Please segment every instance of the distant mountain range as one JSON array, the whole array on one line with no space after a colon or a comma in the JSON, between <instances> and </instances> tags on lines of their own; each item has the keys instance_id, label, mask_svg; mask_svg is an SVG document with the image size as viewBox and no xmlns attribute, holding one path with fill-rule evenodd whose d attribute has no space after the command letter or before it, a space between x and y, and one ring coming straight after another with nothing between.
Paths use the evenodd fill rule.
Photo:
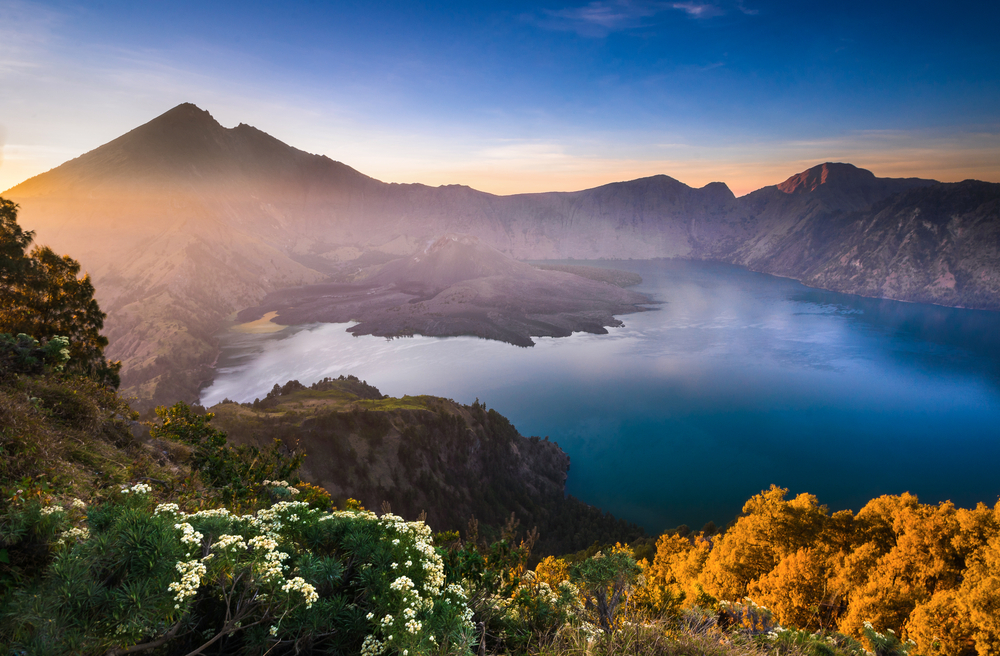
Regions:
<instances>
[{"instance_id":1,"label":"distant mountain range","mask_svg":"<svg viewBox=\"0 0 1000 656\"><path fill-rule=\"evenodd\" d=\"M304 153L244 124L228 130L195 105L183 104L109 143L2 193L21 205L20 223L38 233L38 241L79 259L93 277L102 308L108 313L109 356L125 360L123 384L143 401L191 400L210 378L218 349L214 336L236 312L258 304L270 291L322 281L414 253L448 232L474 235L487 245L518 259L576 259L677 257L731 262L759 271L797 278L809 285L870 296L984 309L1000 309L1000 184L971 181L947 184L930 180L881 178L849 164L823 164L737 199L720 181L696 189L662 175L575 192L496 196L464 187L382 183L330 158Z\"/></svg>"}]
</instances>

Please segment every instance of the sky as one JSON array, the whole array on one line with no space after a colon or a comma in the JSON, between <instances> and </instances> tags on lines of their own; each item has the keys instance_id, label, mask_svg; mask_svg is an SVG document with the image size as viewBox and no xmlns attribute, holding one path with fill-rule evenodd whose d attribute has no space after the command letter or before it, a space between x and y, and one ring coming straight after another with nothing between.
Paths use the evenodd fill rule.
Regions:
<instances>
[{"instance_id":1,"label":"sky","mask_svg":"<svg viewBox=\"0 0 1000 656\"><path fill-rule=\"evenodd\" d=\"M450 2L391 1L217 2L106 0L93 2L0 0L0 191L95 148L183 102L194 102L227 127L246 122L302 150L329 156L383 181L466 185L497 194L576 189L663 173L695 187L722 180L739 196L825 161L847 161L883 176L1000 180L1000 2L685 0L500 1Z\"/></svg>"}]
</instances>

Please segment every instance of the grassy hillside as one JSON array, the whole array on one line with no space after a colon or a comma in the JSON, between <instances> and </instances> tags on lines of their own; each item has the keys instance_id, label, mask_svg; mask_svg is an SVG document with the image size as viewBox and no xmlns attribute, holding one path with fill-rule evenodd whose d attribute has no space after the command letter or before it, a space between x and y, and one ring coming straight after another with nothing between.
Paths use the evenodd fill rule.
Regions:
<instances>
[{"instance_id":1,"label":"grassy hillside","mask_svg":"<svg viewBox=\"0 0 1000 656\"><path fill-rule=\"evenodd\" d=\"M144 477L167 479L180 472L176 461L187 449L144 443L133 435L139 427L127 403L115 393L86 378L43 375L39 376L22 376L0 380L0 486L9 494L20 488L86 499L109 486Z\"/></svg>"}]
</instances>

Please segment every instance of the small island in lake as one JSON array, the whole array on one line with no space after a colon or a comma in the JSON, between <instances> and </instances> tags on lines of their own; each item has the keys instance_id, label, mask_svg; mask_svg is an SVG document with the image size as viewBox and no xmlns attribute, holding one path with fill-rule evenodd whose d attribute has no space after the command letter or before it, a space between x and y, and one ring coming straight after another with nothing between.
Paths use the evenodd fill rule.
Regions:
<instances>
[{"instance_id":1,"label":"small island in lake","mask_svg":"<svg viewBox=\"0 0 1000 656\"><path fill-rule=\"evenodd\" d=\"M607 333L607 328L624 325L614 315L644 311L653 301L647 296L624 288L619 284L636 284L642 280L628 275L608 278L607 270L590 267L572 267L572 271L539 268L513 259L470 235L447 234L411 256L389 262L350 282L330 282L283 289L267 295L259 305L238 313L239 322L256 322L270 312L275 324L292 325L316 322L359 322L348 330L355 334L394 337L415 335L438 336L471 335L527 347L533 345L532 336L569 336L572 332ZM622 281L615 285L604 280Z\"/></svg>"}]
</instances>

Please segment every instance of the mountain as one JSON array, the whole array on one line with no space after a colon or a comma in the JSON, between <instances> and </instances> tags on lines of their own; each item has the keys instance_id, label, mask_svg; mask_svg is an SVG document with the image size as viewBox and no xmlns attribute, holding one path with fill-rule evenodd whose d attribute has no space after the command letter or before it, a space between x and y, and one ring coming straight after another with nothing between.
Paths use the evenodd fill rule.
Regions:
<instances>
[{"instance_id":1,"label":"mountain","mask_svg":"<svg viewBox=\"0 0 1000 656\"><path fill-rule=\"evenodd\" d=\"M318 322L341 323L357 321L348 332L389 337L421 335L434 336L472 335L522 346L533 346L532 336L567 336L574 332L607 333L606 327L623 325L614 315L645 311L643 305L654 302L649 297L571 272L540 269L514 259L490 247L471 235L447 234L410 256L391 261L361 280L351 283L321 283L271 292L258 306L241 311L238 320L250 322L269 316L274 323L292 325Z\"/></svg>"},{"instance_id":2,"label":"mountain","mask_svg":"<svg viewBox=\"0 0 1000 656\"><path fill-rule=\"evenodd\" d=\"M409 257L396 260L386 264L366 281L375 285L393 285L400 288L406 288L421 296L432 296L458 283L480 278L493 277L537 277L540 272L488 246L476 237L469 235L449 234L435 240Z\"/></svg>"},{"instance_id":3,"label":"mountain","mask_svg":"<svg viewBox=\"0 0 1000 656\"><path fill-rule=\"evenodd\" d=\"M267 295L283 289L366 276L392 259L411 256L445 233L472 235L491 248L516 259L681 257L725 261L835 289L904 300L927 300L970 307L996 308L999 268L994 241L1000 185L969 182L955 187L928 180L880 178L848 164L825 163L738 199L719 181L696 190L664 174L576 192L496 196L464 187L382 183L334 160L295 149L246 124L226 129L203 110L186 103L111 142L3 193L21 205L20 222L57 251L72 253L92 275L101 307L107 312L108 356L124 360L123 384L144 403L194 397L211 376L218 345L214 335L241 310L259 305ZM419 263L398 263L422 285L440 286L449 280L426 278Z\"/></svg>"},{"instance_id":4,"label":"mountain","mask_svg":"<svg viewBox=\"0 0 1000 656\"><path fill-rule=\"evenodd\" d=\"M751 265L767 272L796 278L811 286L868 296L1000 311L1000 185L975 181L958 183L923 185L885 199L859 211L834 213L805 223L787 235L768 256L752 261Z\"/></svg>"},{"instance_id":5,"label":"mountain","mask_svg":"<svg viewBox=\"0 0 1000 656\"><path fill-rule=\"evenodd\" d=\"M784 249L785 240L808 225L826 222L830 216L866 208L876 202L907 190L937 183L931 180L878 178L869 171L845 163L825 163L792 176L780 184L763 188L740 198L727 217L732 229L729 238L700 244L697 253L698 257L728 261L764 271L768 258Z\"/></svg>"}]
</instances>

